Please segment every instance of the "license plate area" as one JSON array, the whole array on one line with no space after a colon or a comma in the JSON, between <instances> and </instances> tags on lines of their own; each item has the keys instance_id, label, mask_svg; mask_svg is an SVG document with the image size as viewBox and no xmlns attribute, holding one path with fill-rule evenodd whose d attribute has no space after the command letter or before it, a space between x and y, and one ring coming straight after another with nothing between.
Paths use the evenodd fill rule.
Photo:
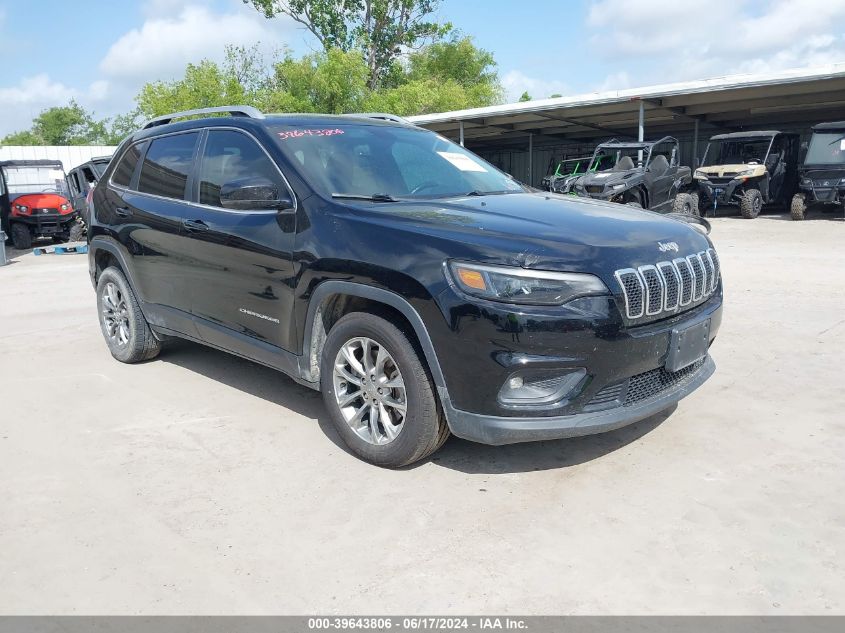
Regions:
<instances>
[{"instance_id":1,"label":"license plate area","mask_svg":"<svg viewBox=\"0 0 845 633\"><path fill-rule=\"evenodd\" d=\"M670 372L676 372L692 364L706 356L709 345L710 318L691 326L681 329L673 329L671 333L669 349L665 366L666 370Z\"/></svg>"}]
</instances>

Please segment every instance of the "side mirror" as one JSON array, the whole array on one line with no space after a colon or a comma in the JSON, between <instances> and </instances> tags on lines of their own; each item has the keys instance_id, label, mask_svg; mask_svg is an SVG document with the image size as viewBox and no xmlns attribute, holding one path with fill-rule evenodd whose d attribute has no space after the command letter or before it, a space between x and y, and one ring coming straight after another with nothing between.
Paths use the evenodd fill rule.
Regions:
<instances>
[{"instance_id":1,"label":"side mirror","mask_svg":"<svg viewBox=\"0 0 845 633\"><path fill-rule=\"evenodd\" d=\"M277 184L269 180L258 177L251 177L228 182L221 187L219 196L223 208L242 211L273 210L283 211L292 209L294 204L287 190L281 192Z\"/></svg>"}]
</instances>

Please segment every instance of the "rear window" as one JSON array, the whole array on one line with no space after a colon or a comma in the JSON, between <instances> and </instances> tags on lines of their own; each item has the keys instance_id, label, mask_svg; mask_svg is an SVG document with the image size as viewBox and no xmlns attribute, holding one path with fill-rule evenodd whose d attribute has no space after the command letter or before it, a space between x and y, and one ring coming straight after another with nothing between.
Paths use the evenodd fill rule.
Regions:
<instances>
[{"instance_id":1,"label":"rear window","mask_svg":"<svg viewBox=\"0 0 845 633\"><path fill-rule=\"evenodd\" d=\"M153 140L145 156L141 170L138 188L140 192L176 199L184 199L189 175L193 161L195 146L200 134L194 132L157 138Z\"/></svg>"},{"instance_id":2,"label":"rear window","mask_svg":"<svg viewBox=\"0 0 845 633\"><path fill-rule=\"evenodd\" d=\"M132 177L134 173L141 154L144 143L138 143L131 146L124 154L120 162L117 166L112 176L112 180L115 184L126 187L130 185Z\"/></svg>"}]
</instances>

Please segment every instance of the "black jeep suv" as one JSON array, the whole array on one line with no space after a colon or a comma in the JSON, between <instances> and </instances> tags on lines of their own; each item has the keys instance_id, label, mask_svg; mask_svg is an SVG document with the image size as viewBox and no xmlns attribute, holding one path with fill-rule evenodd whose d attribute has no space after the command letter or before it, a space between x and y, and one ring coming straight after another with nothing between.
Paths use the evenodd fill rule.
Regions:
<instances>
[{"instance_id":1,"label":"black jeep suv","mask_svg":"<svg viewBox=\"0 0 845 633\"><path fill-rule=\"evenodd\" d=\"M645 211L530 190L463 148L434 133L386 116L264 115L250 107L229 107L175 114L153 120L121 144L94 194L90 231L90 275L96 287L101 328L112 355L123 363L152 359L171 335L200 342L276 368L322 393L335 426L352 451L375 464L394 467L420 460L440 447L450 433L490 445L575 436L617 428L664 410L700 386L715 371L708 349L720 326L722 295L718 258L707 236L684 222ZM174 121L185 116L224 111L231 116Z\"/></svg>"}]
</instances>

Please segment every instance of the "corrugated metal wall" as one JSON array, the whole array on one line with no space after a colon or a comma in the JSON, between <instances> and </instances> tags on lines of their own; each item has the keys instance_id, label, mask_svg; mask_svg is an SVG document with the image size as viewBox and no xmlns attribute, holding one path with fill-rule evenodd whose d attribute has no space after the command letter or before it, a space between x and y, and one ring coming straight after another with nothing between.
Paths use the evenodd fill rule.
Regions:
<instances>
[{"instance_id":1,"label":"corrugated metal wall","mask_svg":"<svg viewBox=\"0 0 845 633\"><path fill-rule=\"evenodd\" d=\"M109 156L115 151L116 146L2 146L0 150L0 160L30 160L41 159L60 160L66 172L94 157Z\"/></svg>"}]
</instances>

